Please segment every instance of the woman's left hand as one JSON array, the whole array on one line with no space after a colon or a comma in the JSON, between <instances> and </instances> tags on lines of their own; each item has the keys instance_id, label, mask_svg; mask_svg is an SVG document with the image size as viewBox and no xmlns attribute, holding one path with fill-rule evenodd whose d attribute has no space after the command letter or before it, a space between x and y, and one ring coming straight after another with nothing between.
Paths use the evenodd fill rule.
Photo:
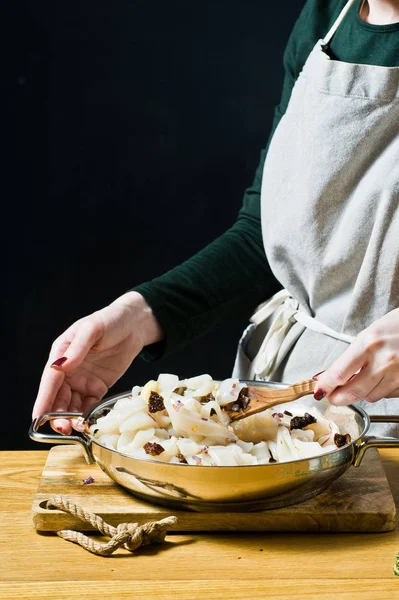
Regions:
<instances>
[{"instance_id":1,"label":"woman's left hand","mask_svg":"<svg viewBox=\"0 0 399 600\"><path fill-rule=\"evenodd\" d=\"M319 400L324 397L332 404L337 406L352 404L363 399L371 403L387 397L399 397L399 309L395 309L373 323L359 334L345 352L325 371L313 377L317 380L314 396Z\"/></svg>"}]
</instances>

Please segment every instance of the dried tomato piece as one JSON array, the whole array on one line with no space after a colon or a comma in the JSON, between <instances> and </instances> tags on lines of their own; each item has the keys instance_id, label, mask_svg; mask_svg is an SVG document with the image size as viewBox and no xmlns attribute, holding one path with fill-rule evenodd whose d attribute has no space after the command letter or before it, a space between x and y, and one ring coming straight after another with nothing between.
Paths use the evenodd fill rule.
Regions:
<instances>
[{"instance_id":1,"label":"dried tomato piece","mask_svg":"<svg viewBox=\"0 0 399 600\"><path fill-rule=\"evenodd\" d=\"M149 413L155 413L161 411L165 409L164 400L164 399L161 395L154 391L151 391L149 399Z\"/></svg>"},{"instance_id":2,"label":"dried tomato piece","mask_svg":"<svg viewBox=\"0 0 399 600\"><path fill-rule=\"evenodd\" d=\"M317 419L308 413L305 413L303 417L299 416L293 417L290 422L290 430L297 429L302 429L307 426L309 425L317 422Z\"/></svg>"},{"instance_id":3,"label":"dried tomato piece","mask_svg":"<svg viewBox=\"0 0 399 600\"><path fill-rule=\"evenodd\" d=\"M147 442L143 447L146 453L153 456L157 456L166 450L159 444L155 442Z\"/></svg>"},{"instance_id":4,"label":"dried tomato piece","mask_svg":"<svg viewBox=\"0 0 399 600\"><path fill-rule=\"evenodd\" d=\"M350 434L340 434L336 433L334 437L334 441L335 445L339 448L344 446L350 443L351 442L351 438Z\"/></svg>"}]
</instances>

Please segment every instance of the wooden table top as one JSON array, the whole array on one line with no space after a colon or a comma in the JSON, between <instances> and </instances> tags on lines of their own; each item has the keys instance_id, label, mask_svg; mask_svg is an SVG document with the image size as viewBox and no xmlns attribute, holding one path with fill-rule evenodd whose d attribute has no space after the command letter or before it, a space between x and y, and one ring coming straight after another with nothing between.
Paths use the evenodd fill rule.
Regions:
<instances>
[{"instance_id":1,"label":"wooden table top","mask_svg":"<svg viewBox=\"0 0 399 600\"><path fill-rule=\"evenodd\" d=\"M134 554L120 549L110 558L98 557L51 534L38 534L33 528L31 520L31 505L47 455L47 451L2 451L0 457L0 599L5 600L16 598L71 599L79 595L87 600L96 599L111 593L114 599L133 598L138 599L215 600L275 598L279 600L338 600L393 600L399 597L399 578L392 573L396 554L399 550L399 530L377 534L330 534L244 533L169 535L163 545L147 547ZM399 451L381 449L380 453L399 513Z\"/></svg>"}]
</instances>

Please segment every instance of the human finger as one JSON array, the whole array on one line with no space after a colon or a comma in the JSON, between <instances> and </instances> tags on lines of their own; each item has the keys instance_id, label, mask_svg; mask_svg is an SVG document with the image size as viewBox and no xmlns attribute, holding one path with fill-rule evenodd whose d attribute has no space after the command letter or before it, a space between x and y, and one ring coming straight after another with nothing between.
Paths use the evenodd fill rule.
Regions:
<instances>
[{"instance_id":1,"label":"human finger","mask_svg":"<svg viewBox=\"0 0 399 600\"><path fill-rule=\"evenodd\" d=\"M99 403L99 398L95 396L86 396L82 399L81 393L72 390L69 406L65 407L65 411L78 413L80 415L86 413L97 404ZM52 425L53 429L61 433L69 435L73 429L80 431L82 430L81 425L77 418L76 419L70 418L72 419L56 419L52 421ZM55 412L60 411L64 409L65 404L62 401L56 408Z\"/></svg>"},{"instance_id":2,"label":"human finger","mask_svg":"<svg viewBox=\"0 0 399 600\"><path fill-rule=\"evenodd\" d=\"M67 348L63 351L62 356L58 356L50 366L54 369L68 372L74 369L80 365L95 345L102 337L104 330L100 321L89 319L85 319L75 329L74 334Z\"/></svg>"},{"instance_id":3,"label":"human finger","mask_svg":"<svg viewBox=\"0 0 399 600\"><path fill-rule=\"evenodd\" d=\"M64 382L65 374L62 372L54 370L49 367L45 367L41 380L36 400L33 408L32 415L33 420L45 412L49 412L52 410L54 401L60 389Z\"/></svg>"},{"instance_id":4,"label":"human finger","mask_svg":"<svg viewBox=\"0 0 399 600\"><path fill-rule=\"evenodd\" d=\"M102 332L100 328L92 325L87 321L81 324L74 332L70 331L64 334L73 338L69 341L62 338L54 343L49 360L44 372L37 399L34 408L34 417L51 410L54 412L62 412L67 411L71 398L65 398L66 388L61 389L64 383L65 378L65 374L81 364L86 357L91 348L101 336ZM52 422L52 428L67 434L71 433L71 426L70 421L63 419L57 419ZM54 360L55 355L62 352L62 356Z\"/></svg>"},{"instance_id":5,"label":"human finger","mask_svg":"<svg viewBox=\"0 0 399 600\"><path fill-rule=\"evenodd\" d=\"M69 411L76 413L81 416L84 411L83 408L83 402L84 400L81 394L75 391L72 392L72 393ZM82 426L78 419L79 418L71 418L70 422L72 429L78 431L82 431Z\"/></svg>"},{"instance_id":6,"label":"human finger","mask_svg":"<svg viewBox=\"0 0 399 600\"><path fill-rule=\"evenodd\" d=\"M70 386L64 382L61 387L55 400L53 405L52 412L65 412L69 411L70 401L71 401L72 393ZM66 434L71 434L71 424L69 420L64 418L59 418L51 421L51 425L52 429L61 433Z\"/></svg>"},{"instance_id":7,"label":"human finger","mask_svg":"<svg viewBox=\"0 0 399 600\"><path fill-rule=\"evenodd\" d=\"M86 413L99 403L102 399L98 397L93 395L88 395L83 398L82 403L82 413Z\"/></svg>"},{"instance_id":8,"label":"human finger","mask_svg":"<svg viewBox=\"0 0 399 600\"><path fill-rule=\"evenodd\" d=\"M72 390L70 396L69 404L68 404L66 396L63 402L58 405L57 409L64 410L64 406L66 412L76 413L80 415L82 411L82 399L80 393ZM78 422L77 419L69 418L71 419L55 419L52 423L52 427L59 432L68 435L72 432L72 429L80 430L77 426Z\"/></svg>"},{"instance_id":9,"label":"human finger","mask_svg":"<svg viewBox=\"0 0 399 600\"><path fill-rule=\"evenodd\" d=\"M65 373L59 369L55 369L51 368L55 356L64 354L71 343L67 332L66 332L52 344L48 360L43 371L36 399L33 407L32 414L33 419L44 413L52 410L54 402L65 378Z\"/></svg>"},{"instance_id":10,"label":"human finger","mask_svg":"<svg viewBox=\"0 0 399 600\"><path fill-rule=\"evenodd\" d=\"M389 376L385 376L375 388L369 392L365 398L366 402L374 403L384 398L398 398L399 396L398 379Z\"/></svg>"},{"instance_id":11,"label":"human finger","mask_svg":"<svg viewBox=\"0 0 399 600\"><path fill-rule=\"evenodd\" d=\"M325 397L329 398L333 391L337 388L345 385L351 378L355 374L365 366L367 358L363 345L355 340L343 354L326 370L317 376L317 381L314 392L315 399L320 400Z\"/></svg>"},{"instance_id":12,"label":"human finger","mask_svg":"<svg viewBox=\"0 0 399 600\"><path fill-rule=\"evenodd\" d=\"M345 384L336 388L329 394L327 398L330 403L336 406L342 406L356 403L363 399L368 400L375 389L384 379L384 373L380 371L376 371L371 365L367 365L357 374L351 377L349 381Z\"/></svg>"}]
</instances>

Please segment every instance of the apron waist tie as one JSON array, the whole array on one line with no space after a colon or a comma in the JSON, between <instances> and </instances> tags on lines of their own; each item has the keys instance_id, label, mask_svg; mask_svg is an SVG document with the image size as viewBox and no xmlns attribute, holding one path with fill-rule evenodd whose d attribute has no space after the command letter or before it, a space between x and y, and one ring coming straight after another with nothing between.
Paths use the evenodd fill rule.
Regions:
<instances>
[{"instance_id":1,"label":"apron waist tie","mask_svg":"<svg viewBox=\"0 0 399 600\"><path fill-rule=\"evenodd\" d=\"M299 311L299 303L291 296L287 290L283 289L276 294L264 303L260 305L250 320L254 325L259 325L274 314L275 316L258 352L252 363L252 377L256 375L262 378L267 378L270 374L275 366L276 360L282 343L286 337L293 324L297 322L314 331L344 342L351 343L354 339L354 337L338 332L327 326L304 312Z\"/></svg>"}]
</instances>

